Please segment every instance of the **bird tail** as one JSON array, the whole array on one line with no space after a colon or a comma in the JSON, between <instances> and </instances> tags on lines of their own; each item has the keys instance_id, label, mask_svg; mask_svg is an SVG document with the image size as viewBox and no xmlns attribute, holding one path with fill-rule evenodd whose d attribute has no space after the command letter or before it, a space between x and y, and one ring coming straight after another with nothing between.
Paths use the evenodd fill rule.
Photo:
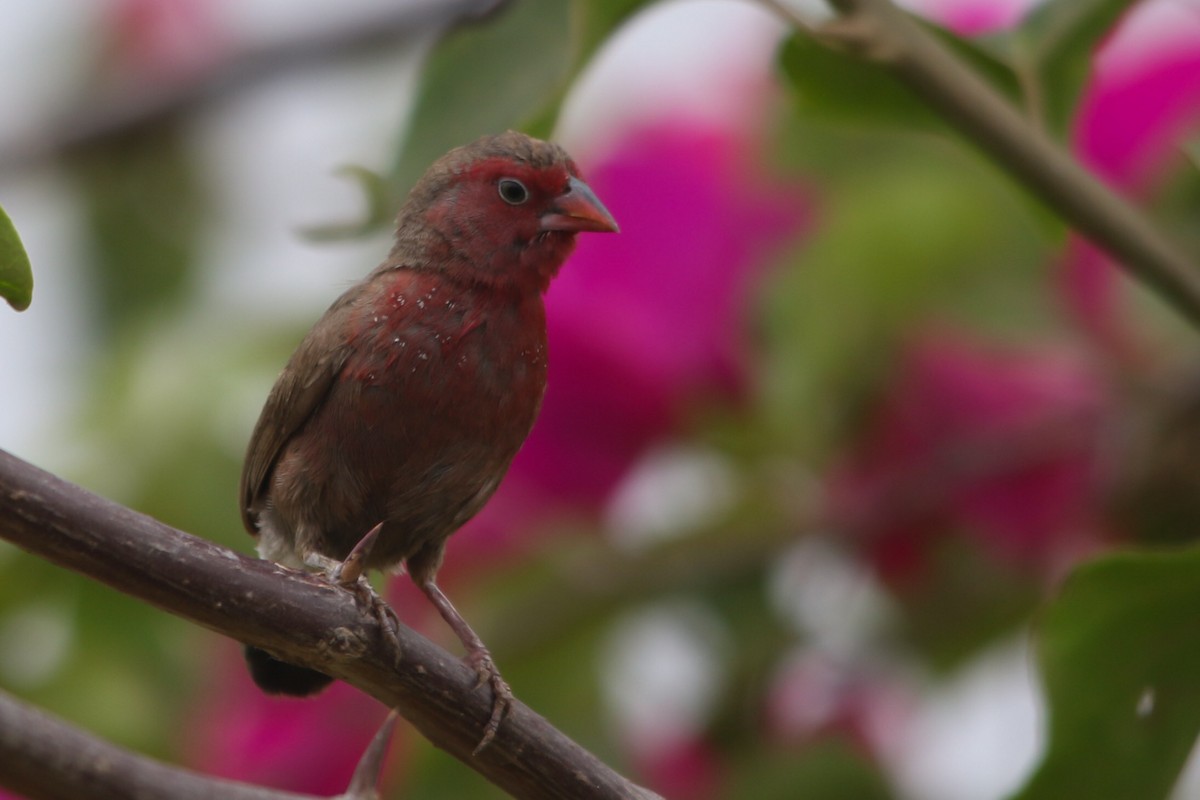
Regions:
<instances>
[{"instance_id":1,"label":"bird tail","mask_svg":"<svg viewBox=\"0 0 1200 800\"><path fill-rule=\"evenodd\" d=\"M302 697L318 693L332 682L333 678L319 671L281 661L262 649L247 645L243 651L252 679L267 694L281 694Z\"/></svg>"}]
</instances>

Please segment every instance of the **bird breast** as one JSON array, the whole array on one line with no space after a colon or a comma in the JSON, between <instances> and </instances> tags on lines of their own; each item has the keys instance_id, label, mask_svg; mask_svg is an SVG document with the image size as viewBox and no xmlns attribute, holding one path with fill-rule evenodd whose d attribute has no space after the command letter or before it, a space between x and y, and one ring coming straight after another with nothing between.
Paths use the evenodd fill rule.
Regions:
<instances>
[{"instance_id":1,"label":"bird breast","mask_svg":"<svg viewBox=\"0 0 1200 800\"><path fill-rule=\"evenodd\" d=\"M320 489L324 496L322 525L336 542L331 555L347 549L376 522L388 520L375 560L395 563L423 543L447 537L487 501L534 423L546 381L545 319L540 297L513 299L402 280L373 302L361 304L351 322L353 353L333 391L296 442L306 463L325 462L329 482ZM317 452L319 442L337 442L337 453Z\"/></svg>"}]
</instances>

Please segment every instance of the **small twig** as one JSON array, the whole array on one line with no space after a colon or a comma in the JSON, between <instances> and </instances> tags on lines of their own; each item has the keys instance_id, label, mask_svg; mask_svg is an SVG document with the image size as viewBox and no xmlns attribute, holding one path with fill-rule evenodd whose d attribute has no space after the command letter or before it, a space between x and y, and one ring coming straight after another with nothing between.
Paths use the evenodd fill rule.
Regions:
<instances>
[{"instance_id":1,"label":"small twig","mask_svg":"<svg viewBox=\"0 0 1200 800\"><path fill-rule=\"evenodd\" d=\"M1067 222L1106 251L1196 326L1200 326L1200 269L1171 242L1141 212L1092 175L1063 148L1036 127L991 86L889 0L830 0L843 16L815 30L795 9L780 0L760 0L802 31L829 45L831 38L844 49L880 64L904 83Z\"/></svg>"},{"instance_id":2,"label":"small twig","mask_svg":"<svg viewBox=\"0 0 1200 800\"><path fill-rule=\"evenodd\" d=\"M398 668L375 615L358 608L350 593L322 579L239 554L92 494L0 450L0 537L56 564L105 583L167 611L297 663L344 680L397 710L431 741L515 797L584 800L591 798L649 800L658 796L629 782L517 700L513 703L493 743L476 757L471 754L492 711L490 692L476 689L476 674L459 659L402 625L396 632L401 644L402 662Z\"/></svg>"}]
</instances>

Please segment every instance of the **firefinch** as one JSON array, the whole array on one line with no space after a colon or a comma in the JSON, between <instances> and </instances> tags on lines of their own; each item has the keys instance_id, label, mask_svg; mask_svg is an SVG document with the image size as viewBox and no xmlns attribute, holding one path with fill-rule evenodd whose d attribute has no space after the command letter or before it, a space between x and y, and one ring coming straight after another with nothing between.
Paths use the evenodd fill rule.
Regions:
<instances>
[{"instance_id":1,"label":"firefinch","mask_svg":"<svg viewBox=\"0 0 1200 800\"><path fill-rule=\"evenodd\" d=\"M617 231L616 222L581 178L574 163L560 147L510 131L453 150L434 163L416 185L398 214L394 247L381 265L340 296L303 339L272 389L251 438L241 480L241 513L262 557L293 567L321 568L347 586L358 582L337 573L358 542L373 533L354 553L362 569L404 568L463 642L467 662L493 690L493 714L481 746L490 739L512 697L486 648L434 581L448 537L477 513L492 495L535 421L546 383L546 328L542 294L574 247L577 231ZM255 682L267 692L306 695L320 690L332 680L320 672L279 661L264 651L248 647L247 658Z\"/></svg>"}]
</instances>

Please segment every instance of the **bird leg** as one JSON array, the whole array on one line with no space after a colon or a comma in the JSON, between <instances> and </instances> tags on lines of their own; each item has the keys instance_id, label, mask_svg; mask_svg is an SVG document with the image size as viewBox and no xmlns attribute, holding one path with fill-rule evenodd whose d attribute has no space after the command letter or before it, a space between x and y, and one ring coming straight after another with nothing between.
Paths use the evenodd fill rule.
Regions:
<instances>
[{"instance_id":1,"label":"bird leg","mask_svg":"<svg viewBox=\"0 0 1200 800\"><path fill-rule=\"evenodd\" d=\"M461 641L467 652L465 662L477 673L478 681L475 688L481 687L485 682L490 684L493 694L492 712L482 738L473 751L473 755L478 755L494 738L504 716L514 701L513 693L500 674L489 651L482 641L439 588L431 576L418 580L418 586L433 604Z\"/></svg>"},{"instance_id":2,"label":"bird leg","mask_svg":"<svg viewBox=\"0 0 1200 800\"><path fill-rule=\"evenodd\" d=\"M365 570L365 563L384 523L379 523L370 530L355 546L344 560L340 562L317 553L310 553L304 560L307 565L321 570L330 582L351 592L358 607L368 609L373 613L392 652L394 664L398 666L402 658L402 649L397 633L399 621L394 611L369 583Z\"/></svg>"}]
</instances>

